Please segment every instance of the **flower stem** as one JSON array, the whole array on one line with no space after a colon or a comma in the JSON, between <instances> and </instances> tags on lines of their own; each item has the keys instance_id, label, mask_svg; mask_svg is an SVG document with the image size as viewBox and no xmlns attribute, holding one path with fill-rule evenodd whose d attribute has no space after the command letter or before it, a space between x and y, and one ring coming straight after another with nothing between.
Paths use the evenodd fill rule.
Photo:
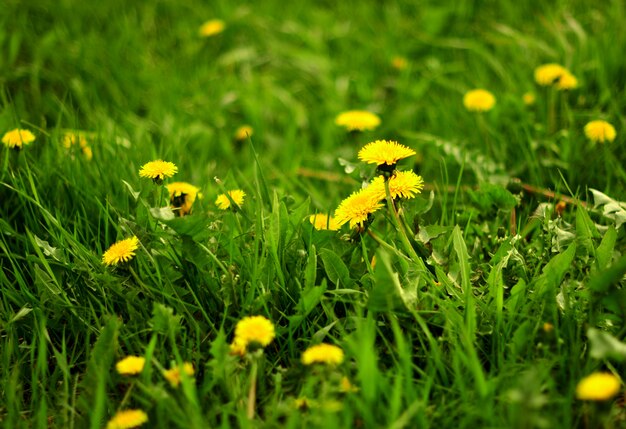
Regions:
<instances>
[{"instance_id":1,"label":"flower stem","mask_svg":"<svg viewBox=\"0 0 626 429\"><path fill-rule=\"evenodd\" d=\"M250 377L250 388L248 393L247 414L248 419L253 419L255 414L256 402L257 377L258 367L258 361L255 356L252 361L252 365Z\"/></svg>"}]
</instances>

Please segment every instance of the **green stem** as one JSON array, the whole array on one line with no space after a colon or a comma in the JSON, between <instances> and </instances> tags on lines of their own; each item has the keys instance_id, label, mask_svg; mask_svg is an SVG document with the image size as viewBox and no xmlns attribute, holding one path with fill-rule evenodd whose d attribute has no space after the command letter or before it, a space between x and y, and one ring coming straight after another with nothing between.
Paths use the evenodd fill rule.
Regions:
<instances>
[{"instance_id":1,"label":"green stem","mask_svg":"<svg viewBox=\"0 0 626 429\"><path fill-rule=\"evenodd\" d=\"M248 393L247 414L248 419L252 420L254 418L256 405L256 396L257 382L258 362L255 356L252 361L252 365L250 377L250 388Z\"/></svg>"},{"instance_id":2,"label":"green stem","mask_svg":"<svg viewBox=\"0 0 626 429\"><path fill-rule=\"evenodd\" d=\"M394 226L399 233L401 241L406 251L411 259L415 262L421 261L421 258L419 257L410 243L405 229L404 228L401 223L390 193L388 180L385 180L385 189L387 201L388 208L392 216L391 216Z\"/></svg>"}]
</instances>

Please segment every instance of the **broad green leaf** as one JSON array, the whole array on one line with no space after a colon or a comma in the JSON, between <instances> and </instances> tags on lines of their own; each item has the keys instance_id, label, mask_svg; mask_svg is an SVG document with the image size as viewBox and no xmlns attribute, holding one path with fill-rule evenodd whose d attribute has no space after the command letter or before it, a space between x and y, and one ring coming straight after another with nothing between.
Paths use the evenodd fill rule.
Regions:
<instances>
[{"instance_id":1,"label":"broad green leaf","mask_svg":"<svg viewBox=\"0 0 626 429\"><path fill-rule=\"evenodd\" d=\"M333 284L344 287L352 285L353 281L350 276L350 273L348 268L337 254L328 249L321 249L320 253L326 274Z\"/></svg>"},{"instance_id":2,"label":"broad green leaf","mask_svg":"<svg viewBox=\"0 0 626 429\"><path fill-rule=\"evenodd\" d=\"M600 244L596 250L596 254L598 266L599 270L605 269L612 260L613 253L617 238L617 233L616 229L612 226L610 226L604 235Z\"/></svg>"},{"instance_id":3,"label":"broad green leaf","mask_svg":"<svg viewBox=\"0 0 626 429\"><path fill-rule=\"evenodd\" d=\"M588 282L588 288L593 291L599 293L604 293L608 291L611 285L616 284L626 275L626 255L624 255L611 266L596 273Z\"/></svg>"}]
</instances>

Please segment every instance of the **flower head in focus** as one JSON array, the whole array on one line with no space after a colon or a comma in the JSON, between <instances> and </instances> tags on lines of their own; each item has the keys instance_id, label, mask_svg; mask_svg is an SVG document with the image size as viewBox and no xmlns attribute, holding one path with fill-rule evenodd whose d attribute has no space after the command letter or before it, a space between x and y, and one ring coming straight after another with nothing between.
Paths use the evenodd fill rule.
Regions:
<instances>
[{"instance_id":1,"label":"flower head in focus","mask_svg":"<svg viewBox=\"0 0 626 429\"><path fill-rule=\"evenodd\" d=\"M228 191L228 196L229 194L230 200L226 194L222 194L217 197L215 203L219 208L223 210L227 210L231 206L230 198L236 204L237 207L241 207L243 205L244 199L246 195L244 191L237 189L239 190L234 190Z\"/></svg>"},{"instance_id":2,"label":"flower head in focus","mask_svg":"<svg viewBox=\"0 0 626 429\"><path fill-rule=\"evenodd\" d=\"M21 150L23 146L31 143L35 140L35 136L31 131L24 129L15 129L5 133L2 139L3 144L10 149Z\"/></svg>"},{"instance_id":3,"label":"flower head in focus","mask_svg":"<svg viewBox=\"0 0 626 429\"><path fill-rule=\"evenodd\" d=\"M115 265L121 262L126 262L133 258L134 255L139 246L139 242L138 237L135 236L119 241L110 246L108 250L103 253L102 261L106 266Z\"/></svg>"},{"instance_id":4,"label":"flower head in focus","mask_svg":"<svg viewBox=\"0 0 626 429\"><path fill-rule=\"evenodd\" d=\"M414 197L422 191L424 185L422 177L416 174L412 171L398 171L388 179L389 192L392 199L401 198L409 199ZM379 201L386 199L385 179L382 175L374 178L368 187L377 197Z\"/></svg>"},{"instance_id":5,"label":"flower head in focus","mask_svg":"<svg viewBox=\"0 0 626 429\"><path fill-rule=\"evenodd\" d=\"M213 19L207 21L203 23L199 30L200 35L203 37L211 37L216 35L224 31L225 27L225 23L221 20L217 19Z\"/></svg>"},{"instance_id":6,"label":"flower head in focus","mask_svg":"<svg viewBox=\"0 0 626 429\"><path fill-rule=\"evenodd\" d=\"M373 113L367 111L357 110L343 112L335 118L335 124L343 127L350 131L357 131L372 130L379 126L381 122L380 118Z\"/></svg>"},{"instance_id":7,"label":"flower head in focus","mask_svg":"<svg viewBox=\"0 0 626 429\"><path fill-rule=\"evenodd\" d=\"M381 165L385 164L391 166L395 165L400 160L416 154L416 152L408 147L393 141L381 140L377 140L367 144L358 152L358 158L362 161L367 163Z\"/></svg>"},{"instance_id":8,"label":"flower head in focus","mask_svg":"<svg viewBox=\"0 0 626 429\"><path fill-rule=\"evenodd\" d=\"M189 214L191 211L192 206L196 198L199 194L200 189L186 182L174 182L167 185L166 186L170 196L170 204L174 211L179 216L183 216Z\"/></svg>"},{"instance_id":9,"label":"flower head in focus","mask_svg":"<svg viewBox=\"0 0 626 429\"><path fill-rule=\"evenodd\" d=\"M165 178L169 178L178 172L178 168L174 163L166 161L160 160L156 160L147 163L142 166L139 172L140 177L150 178L157 184L161 184Z\"/></svg>"},{"instance_id":10,"label":"flower head in focus","mask_svg":"<svg viewBox=\"0 0 626 429\"><path fill-rule=\"evenodd\" d=\"M464 105L467 110L475 112L484 112L488 111L492 109L496 102L494 95L490 92L484 89L475 89L468 92L464 95L463 102Z\"/></svg>"},{"instance_id":11,"label":"flower head in focus","mask_svg":"<svg viewBox=\"0 0 626 429\"><path fill-rule=\"evenodd\" d=\"M319 363L331 365L337 365L342 363L344 359L344 353L342 349L334 345L324 343L316 345L307 348L302 355L301 360L304 365L311 365L315 363Z\"/></svg>"},{"instance_id":12,"label":"flower head in focus","mask_svg":"<svg viewBox=\"0 0 626 429\"><path fill-rule=\"evenodd\" d=\"M595 120L586 124L584 128L584 132L587 137L592 141L598 143L611 142L615 139L616 135L616 131L614 127L609 123L605 121L601 120Z\"/></svg>"},{"instance_id":13,"label":"flower head in focus","mask_svg":"<svg viewBox=\"0 0 626 429\"><path fill-rule=\"evenodd\" d=\"M368 187L355 192L341 202L335 211L334 217L339 227L348 221L351 229L357 226L363 227L369 216L375 212L383 206L380 202L379 196Z\"/></svg>"}]
</instances>

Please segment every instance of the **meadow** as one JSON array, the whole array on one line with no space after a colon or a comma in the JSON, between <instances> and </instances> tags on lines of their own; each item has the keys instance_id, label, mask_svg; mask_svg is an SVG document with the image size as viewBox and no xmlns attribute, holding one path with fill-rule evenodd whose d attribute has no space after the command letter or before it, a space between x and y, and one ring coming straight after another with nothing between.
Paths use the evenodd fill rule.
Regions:
<instances>
[{"instance_id":1,"label":"meadow","mask_svg":"<svg viewBox=\"0 0 626 429\"><path fill-rule=\"evenodd\" d=\"M0 425L4 428L381 428L626 428L626 201L626 6L622 0L537 2L493 0L438 1L152 1L4 0L0 9L0 349Z\"/></svg>"}]
</instances>

